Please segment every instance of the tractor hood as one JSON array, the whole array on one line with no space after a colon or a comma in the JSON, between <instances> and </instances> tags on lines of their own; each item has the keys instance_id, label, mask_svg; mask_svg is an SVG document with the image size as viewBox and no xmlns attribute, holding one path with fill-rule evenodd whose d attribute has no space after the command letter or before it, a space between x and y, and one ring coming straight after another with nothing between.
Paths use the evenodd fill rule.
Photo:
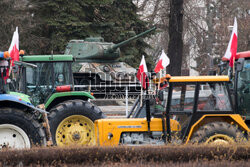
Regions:
<instances>
[{"instance_id":1,"label":"tractor hood","mask_svg":"<svg viewBox=\"0 0 250 167\"><path fill-rule=\"evenodd\" d=\"M14 92L9 92L10 95L15 96L20 99L26 102L31 104L31 102L29 98L30 96L27 95L22 93Z\"/></svg>"},{"instance_id":2,"label":"tractor hood","mask_svg":"<svg viewBox=\"0 0 250 167\"><path fill-rule=\"evenodd\" d=\"M21 93L13 92L9 92L9 94L0 94L0 101L4 107L5 102L14 102L16 104L25 106L35 111L39 111L41 113L47 113L46 111L36 107L34 107L34 105L30 102L29 97L30 96Z\"/></svg>"}]
</instances>

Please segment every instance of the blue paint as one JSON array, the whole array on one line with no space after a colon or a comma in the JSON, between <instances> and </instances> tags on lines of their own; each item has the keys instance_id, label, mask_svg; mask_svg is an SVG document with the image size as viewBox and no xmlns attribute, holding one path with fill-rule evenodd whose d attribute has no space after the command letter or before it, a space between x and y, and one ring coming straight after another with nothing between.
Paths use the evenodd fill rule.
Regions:
<instances>
[{"instance_id":1,"label":"blue paint","mask_svg":"<svg viewBox=\"0 0 250 167\"><path fill-rule=\"evenodd\" d=\"M4 52L0 52L0 59L4 59Z\"/></svg>"},{"instance_id":2,"label":"blue paint","mask_svg":"<svg viewBox=\"0 0 250 167\"><path fill-rule=\"evenodd\" d=\"M20 98L16 96L7 94L0 94L0 101L9 101L16 102L22 104L26 106L34 107L31 103L24 101Z\"/></svg>"}]
</instances>

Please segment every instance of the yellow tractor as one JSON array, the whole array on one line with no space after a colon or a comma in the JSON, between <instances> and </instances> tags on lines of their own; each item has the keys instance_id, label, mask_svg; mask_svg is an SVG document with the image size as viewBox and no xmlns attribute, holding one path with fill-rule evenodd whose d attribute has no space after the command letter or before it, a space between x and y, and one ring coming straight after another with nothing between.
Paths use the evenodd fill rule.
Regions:
<instances>
[{"instance_id":1,"label":"yellow tractor","mask_svg":"<svg viewBox=\"0 0 250 167\"><path fill-rule=\"evenodd\" d=\"M132 109L127 119L100 119L95 121L95 130L96 144L102 146L127 145L163 145L169 143L177 144L186 143L228 144L247 141L249 129L240 115L234 111L233 102L232 104L233 99L230 95L229 82L229 76L199 76L173 77L167 75L156 82L165 85L165 88L157 92L157 97L150 95L145 95L141 97L143 100L138 99Z\"/></svg>"}]
</instances>

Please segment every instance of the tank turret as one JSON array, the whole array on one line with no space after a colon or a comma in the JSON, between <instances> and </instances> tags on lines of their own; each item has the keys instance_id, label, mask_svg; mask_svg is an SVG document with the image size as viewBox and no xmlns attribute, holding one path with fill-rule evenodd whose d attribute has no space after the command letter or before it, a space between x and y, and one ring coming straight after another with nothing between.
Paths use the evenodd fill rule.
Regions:
<instances>
[{"instance_id":1,"label":"tank turret","mask_svg":"<svg viewBox=\"0 0 250 167\"><path fill-rule=\"evenodd\" d=\"M121 47L157 29L154 27L117 44L110 42L105 42L102 37L90 37L83 40L71 40L67 45L65 52L65 54L73 55L75 61L72 66L72 69L74 77L74 83L77 90L86 90L90 91L94 93L96 98L107 96L116 94L123 95L125 94L125 89L129 89L129 93L134 94L132 95L139 93L141 89L139 83L136 79L136 69L130 66L124 62L118 62L117 58L119 58L120 54L120 47Z\"/></svg>"},{"instance_id":2,"label":"tank turret","mask_svg":"<svg viewBox=\"0 0 250 167\"><path fill-rule=\"evenodd\" d=\"M137 39L155 30L156 29L155 27L148 30L128 39L117 44L115 44L111 42L104 42L103 38L101 37L94 37L87 38L84 40L71 40L67 45L65 52L65 54L72 54L74 57L76 61L80 61L91 62L103 62L117 59L120 55L120 50L119 48L131 42L132 41Z\"/></svg>"}]
</instances>

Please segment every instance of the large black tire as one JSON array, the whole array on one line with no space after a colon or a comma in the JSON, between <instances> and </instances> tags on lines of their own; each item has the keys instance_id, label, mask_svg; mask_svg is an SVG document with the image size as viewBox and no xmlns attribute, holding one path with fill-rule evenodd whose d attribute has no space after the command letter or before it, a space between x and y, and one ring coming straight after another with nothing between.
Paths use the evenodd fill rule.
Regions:
<instances>
[{"instance_id":1,"label":"large black tire","mask_svg":"<svg viewBox=\"0 0 250 167\"><path fill-rule=\"evenodd\" d=\"M46 139L45 134L40 124L33 118L31 114L25 112L18 109L12 108L0 108L0 128L1 142L3 142L0 147L11 147L11 143L9 143L9 146L8 145L5 141L9 141L9 138L13 143L13 140L17 142L18 142L18 136L23 136L27 135L28 139L30 143L30 146L25 145L24 149L25 148L33 146L45 146L46 144ZM24 148L22 147L14 146L12 147L17 148ZM10 132L6 136L6 130ZM20 132L24 132L25 133L20 133Z\"/></svg>"},{"instance_id":2,"label":"large black tire","mask_svg":"<svg viewBox=\"0 0 250 167\"><path fill-rule=\"evenodd\" d=\"M191 143L202 143L211 144L215 143L216 145L216 139L218 144L223 144L223 142L229 144L242 142L246 141L246 138L244 134L239 128L234 125L230 124L226 122L212 122L202 126L193 134L191 139Z\"/></svg>"},{"instance_id":3,"label":"large black tire","mask_svg":"<svg viewBox=\"0 0 250 167\"><path fill-rule=\"evenodd\" d=\"M53 142L56 145L62 146L77 145L91 145L95 141L95 137L93 136L88 140L91 140L91 144L86 141L84 142L82 141L82 137L88 138L89 137L89 133L93 135L95 135L94 132L94 121L98 119L105 118L105 116L99 108L91 103L86 101L80 100L70 100L61 103L51 109L48 118L49 118L50 126ZM81 128L83 128L82 132L81 133ZM86 124L86 119L88 119ZM90 132L85 132L88 130ZM69 133L71 134L69 137ZM75 126L75 128L72 127ZM75 136L72 135L75 134ZM80 120L75 120L78 119Z\"/></svg>"}]
</instances>

